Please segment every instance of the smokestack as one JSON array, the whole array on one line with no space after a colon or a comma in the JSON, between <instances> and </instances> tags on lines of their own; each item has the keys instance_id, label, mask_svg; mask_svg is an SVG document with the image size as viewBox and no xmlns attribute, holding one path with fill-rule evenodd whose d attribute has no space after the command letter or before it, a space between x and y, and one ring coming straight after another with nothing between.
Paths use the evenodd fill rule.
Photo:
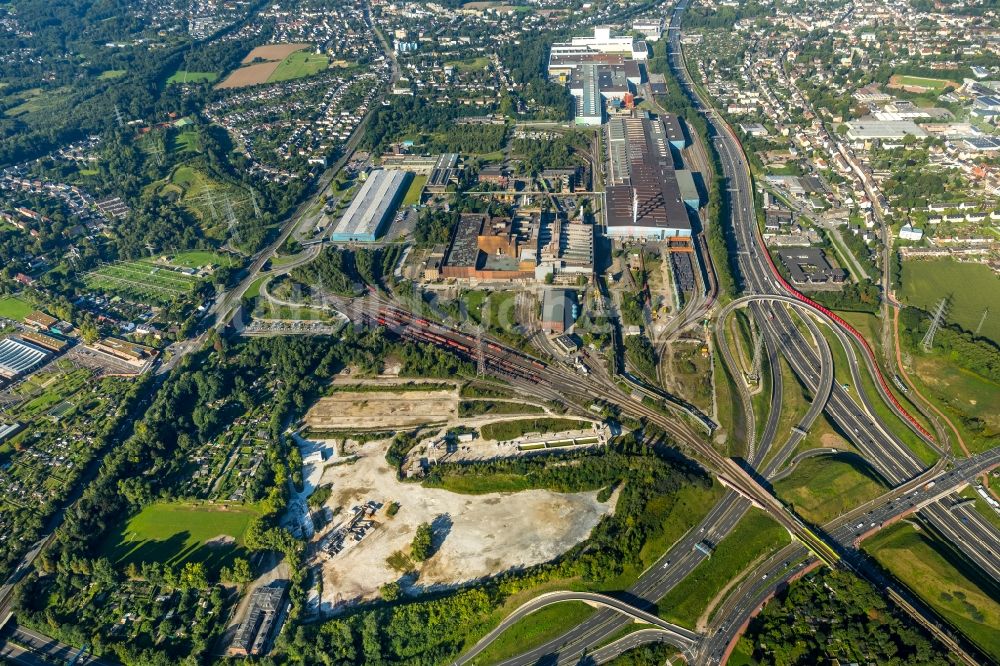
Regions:
<instances>
[{"instance_id":1,"label":"smokestack","mask_svg":"<svg viewBox=\"0 0 1000 666\"><path fill-rule=\"evenodd\" d=\"M637 190L633 186L633 226L637 226L638 205L638 201Z\"/></svg>"}]
</instances>

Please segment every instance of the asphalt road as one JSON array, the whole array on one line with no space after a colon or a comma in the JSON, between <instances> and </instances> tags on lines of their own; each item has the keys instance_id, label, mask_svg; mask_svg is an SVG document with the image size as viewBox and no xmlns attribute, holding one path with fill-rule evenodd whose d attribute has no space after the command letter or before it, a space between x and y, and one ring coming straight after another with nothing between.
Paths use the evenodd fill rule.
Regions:
<instances>
[{"instance_id":1,"label":"asphalt road","mask_svg":"<svg viewBox=\"0 0 1000 666\"><path fill-rule=\"evenodd\" d=\"M926 467L879 420L867 396L862 395L861 406L840 386L832 385L832 364L827 346L822 342L817 356L783 306L771 304L756 307L771 345L777 346L813 393L826 396L822 406L892 486L920 476ZM993 465L996 461L982 460L960 464L928 490L912 489L905 496L870 505L862 518L850 515L859 522L842 524L826 534L849 559L849 566L865 568L861 573L893 594L909 595L892 581L885 581L854 554L854 542L864 533L920 508L928 520L988 573L994 566L996 531L966 507L948 508L956 499L947 492L939 498L932 489L963 485L979 465ZM737 140L711 111L707 116L715 131L715 142L728 183L733 228L738 244L737 260L744 294L787 294L761 249L749 173ZM810 557L806 548L794 543L771 558L749 576L724 603L713 632L694 655L697 662L718 663L725 657L725 649L765 598L807 566ZM558 663L574 663L588 646L600 642L621 626L621 621L599 613L566 634L504 664L531 664L546 656ZM696 557L684 548L693 546L690 534L637 583L652 598L673 586L697 565ZM742 514L738 504L749 503L730 492L703 522L698 534L724 536ZM695 97L694 90L679 62L679 19L689 0L681 0L671 18L670 63ZM774 472L802 435L793 431L788 444L780 449L766 471ZM936 625L937 619L917 602L909 605L927 625ZM858 362L851 348L850 363L856 386L860 386ZM670 575L655 575L658 567L670 570ZM815 403L809 413L813 419L819 414ZM823 339L811 324L814 339ZM766 429L770 439L776 434Z\"/></svg>"}]
</instances>

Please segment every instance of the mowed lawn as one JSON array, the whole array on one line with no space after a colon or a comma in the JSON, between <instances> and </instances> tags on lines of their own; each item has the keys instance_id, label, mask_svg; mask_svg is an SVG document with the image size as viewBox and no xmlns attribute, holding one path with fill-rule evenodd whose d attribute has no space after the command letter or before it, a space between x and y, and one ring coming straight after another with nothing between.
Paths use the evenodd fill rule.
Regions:
<instances>
[{"instance_id":1,"label":"mowed lawn","mask_svg":"<svg viewBox=\"0 0 1000 666\"><path fill-rule=\"evenodd\" d=\"M904 75L892 75L890 83L901 86L918 86L938 92L940 92L950 85L954 86L955 84L949 80L943 79L914 76Z\"/></svg>"},{"instance_id":2,"label":"mowed lawn","mask_svg":"<svg viewBox=\"0 0 1000 666\"><path fill-rule=\"evenodd\" d=\"M297 51L287 56L268 77L267 82L272 83L300 78L312 75L329 68L329 58L324 54L318 54L308 51Z\"/></svg>"},{"instance_id":3,"label":"mowed lawn","mask_svg":"<svg viewBox=\"0 0 1000 666\"><path fill-rule=\"evenodd\" d=\"M0 317L18 321L21 321L26 316L35 310L31 304L19 298L11 296L0 298Z\"/></svg>"},{"instance_id":4,"label":"mowed lawn","mask_svg":"<svg viewBox=\"0 0 1000 666\"><path fill-rule=\"evenodd\" d=\"M981 320L985 309L989 308L990 313L983 324L980 335L1000 344L1000 278L986 265L963 263L948 259L920 261L904 261L902 268L902 287L900 295L904 302L932 312L942 297L950 297L950 304L945 321L956 324L971 332L975 331Z\"/></svg>"},{"instance_id":5,"label":"mowed lawn","mask_svg":"<svg viewBox=\"0 0 1000 666\"><path fill-rule=\"evenodd\" d=\"M879 533L864 543L864 549L875 557L879 563L982 648L995 660L1000 660L1000 603L1000 587L989 590L983 589L952 564L939 544L907 523L900 523Z\"/></svg>"},{"instance_id":6,"label":"mowed lawn","mask_svg":"<svg viewBox=\"0 0 1000 666\"><path fill-rule=\"evenodd\" d=\"M214 72L204 72L179 70L167 79L167 84L202 83L212 83L218 79L218 73Z\"/></svg>"},{"instance_id":7,"label":"mowed lawn","mask_svg":"<svg viewBox=\"0 0 1000 666\"><path fill-rule=\"evenodd\" d=\"M190 250L167 255L169 259L170 264L177 267L198 269L204 266L229 266L235 263L234 259L228 255L221 254L206 250Z\"/></svg>"},{"instance_id":8,"label":"mowed lawn","mask_svg":"<svg viewBox=\"0 0 1000 666\"><path fill-rule=\"evenodd\" d=\"M854 454L845 453L820 456L802 460L791 474L773 485L780 498L794 506L797 513L814 524L820 525L840 515L848 510L882 494L886 489L868 465Z\"/></svg>"},{"instance_id":9,"label":"mowed lawn","mask_svg":"<svg viewBox=\"0 0 1000 666\"><path fill-rule=\"evenodd\" d=\"M555 604L541 609L521 619L507 629L485 650L470 663L476 665L494 664L539 646L555 638L590 617L596 609L582 602L569 601Z\"/></svg>"},{"instance_id":10,"label":"mowed lawn","mask_svg":"<svg viewBox=\"0 0 1000 666\"><path fill-rule=\"evenodd\" d=\"M131 563L158 562L177 567L188 561L204 563L208 573L212 575L238 555L245 555L243 540L250 521L258 513L251 506L178 502L151 504L132 517L114 532L105 546L105 555L116 565L124 567Z\"/></svg>"}]
</instances>

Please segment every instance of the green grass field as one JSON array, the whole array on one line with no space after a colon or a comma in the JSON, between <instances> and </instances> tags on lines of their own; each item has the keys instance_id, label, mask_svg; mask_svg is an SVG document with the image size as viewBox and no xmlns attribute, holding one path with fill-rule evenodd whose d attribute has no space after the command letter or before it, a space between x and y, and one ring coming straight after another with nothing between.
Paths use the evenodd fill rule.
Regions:
<instances>
[{"instance_id":1,"label":"green grass field","mask_svg":"<svg viewBox=\"0 0 1000 666\"><path fill-rule=\"evenodd\" d=\"M193 130L185 130L175 135L172 140L171 151L176 154L181 154L188 153L193 154L202 152L199 141L197 131Z\"/></svg>"},{"instance_id":2,"label":"green grass field","mask_svg":"<svg viewBox=\"0 0 1000 666\"><path fill-rule=\"evenodd\" d=\"M0 317L20 321L26 316L35 310L33 306L25 300L12 296L8 296L0 299Z\"/></svg>"},{"instance_id":3,"label":"green grass field","mask_svg":"<svg viewBox=\"0 0 1000 666\"><path fill-rule=\"evenodd\" d=\"M1000 602L1000 587L989 590L983 589L952 564L947 551L936 541L907 523L900 523L881 532L865 542L864 549L873 555L885 568L995 659L1000 660Z\"/></svg>"},{"instance_id":4,"label":"green grass field","mask_svg":"<svg viewBox=\"0 0 1000 666\"><path fill-rule=\"evenodd\" d=\"M201 279L161 265L154 265L144 261L124 261L106 265L85 275L85 282L89 288L138 300L149 300L162 304L167 304L193 293Z\"/></svg>"},{"instance_id":5,"label":"green grass field","mask_svg":"<svg viewBox=\"0 0 1000 666\"><path fill-rule=\"evenodd\" d=\"M850 386L848 393L860 405L857 393L863 390L871 403L874 411L895 435L927 466L933 465L939 455L925 442L898 416L881 397L877 389L874 379L863 362L863 352L855 341L854 346L862 382L862 386ZM880 330L879 319L872 314L842 311L837 313L853 326L877 349L875 341L880 340ZM846 366L847 357L839 340L833 333L826 331L826 335L834 354L835 366L839 364L843 365L843 382L850 384L851 380L849 371ZM907 397L896 389L890 380L890 389L905 409L919 421L928 431L932 431L932 427ZM835 370L836 381L841 382L841 373Z\"/></svg>"},{"instance_id":6,"label":"green grass field","mask_svg":"<svg viewBox=\"0 0 1000 666\"><path fill-rule=\"evenodd\" d=\"M582 602L561 602L541 609L523 618L509 628L475 659L470 663L480 665L495 664L543 644L583 621L595 612L594 608Z\"/></svg>"},{"instance_id":7,"label":"green grass field","mask_svg":"<svg viewBox=\"0 0 1000 666\"><path fill-rule=\"evenodd\" d=\"M301 50L288 55L277 67L267 79L267 83L271 83L295 79L313 75L329 68L329 58L324 54L318 54L305 50Z\"/></svg>"},{"instance_id":8,"label":"green grass field","mask_svg":"<svg viewBox=\"0 0 1000 666\"><path fill-rule=\"evenodd\" d=\"M427 175L415 175L411 181L403 200L402 205L407 206L419 204L422 193L428 179Z\"/></svg>"},{"instance_id":9,"label":"green grass field","mask_svg":"<svg viewBox=\"0 0 1000 666\"><path fill-rule=\"evenodd\" d=\"M483 425L480 429L481 434L485 439L496 440L511 440L529 433L547 433L590 429L592 423L575 419L553 418L544 418L505 421Z\"/></svg>"},{"instance_id":10,"label":"green grass field","mask_svg":"<svg viewBox=\"0 0 1000 666\"><path fill-rule=\"evenodd\" d=\"M471 58L446 62L445 65L454 67L458 71L463 72L480 71L486 68L490 61L490 57L482 56L481 57Z\"/></svg>"},{"instance_id":11,"label":"green grass field","mask_svg":"<svg viewBox=\"0 0 1000 666\"><path fill-rule=\"evenodd\" d=\"M62 103L71 92L70 86L51 89L33 88L15 93L5 100L15 98L20 103L7 109L3 114L8 117L16 117L47 109Z\"/></svg>"},{"instance_id":12,"label":"green grass field","mask_svg":"<svg viewBox=\"0 0 1000 666\"><path fill-rule=\"evenodd\" d=\"M236 261L230 256L205 250L193 250L191 251L185 251L174 254L168 254L170 264L177 267L197 269L207 265L216 266L232 266Z\"/></svg>"},{"instance_id":13,"label":"green grass field","mask_svg":"<svg viewBox=\"0 0 1000 666\"><path fill-rule=\"evenodd\" d=\"M115 564L123 567L130 563L159 562L178 567L188 561L203 562L211 576L237 556L244 555L243 538L250 521L257 513L253 508L236 505L220 505L178 502L152 504L130 518L112 533L104 548L104 554Z\"/></svg>"},{"instance_id":14,"label":"green grass field","mask_svg":"<svg viewBox=\"0 0 1000 666\"><path fill-rule=\"evenodd\" d=\"M212 72L204 72L179 70L167 79L167 84L200 83L214 83L218 78L218 73Z\"/></svg>"},{"instance_id":15,"label":"green grass field","mask_svg":"<svg viewBox=\"0 0 1000 666\"><path fill-rule=\"evenodd\" d=\"M127 73L127 70L106 70L100 74L97 78L100 80L107 80L119 78L123 76Z\"/></svg>"},{"instance_id":16,"label":"green grass field","mask_svg":"<svg viewBox=\"0 0 1000 666\"><path fill-rule=\"evenodd\" d=\"M271 320L296 321L329 321L331 318L329 314L324 311L303 306L299 307L294 307L266 302L260 302L252 315L256 318Z\"/></svg>"},{"instance_id":17,"label":"green grass field","mask_svg":"<svg viewBox=\"0 0 1000 666\"><path fill-rule=\"evenodd\" d=\"M899 296L906 303L933 312L941 298L950 297L950 303L946 318L947 322L956 324L971 332L975 331L986 307L990 311L979 334L1000 345L1000 278L989 267L980 264L962 263L947 259L933 260L903 262L902 287Z\"/></svg>"},{"instance_id":18,"label":"green grass field","mask_svg":"<svg viewBox=\"0 0 1000 666\"><path fill-rule=\"evenodd\" d=\"M886 489L866 463L854 455L845 453L820 456L801 461L790 475L774 484L778 496L784 501L793 505L796 512L813 524L821 525L852 508L882 494Z\"/></svg>"},{"instance_id":19,"label":"green grass field","mask_svg":"<svg viewBox=\"0 0 1000 666\"><path fill-rule=\"evenodd\" d=\"M260 291L261 284L269 277L265 275L257 278L248 286L247 290L244 294L244 298L251 299L258 298Z\"/></svg>"},{"instance_id":20,"label":"green grass field","mask_svg":"<svg viewBox=\"0 0 1000 666\"><path fill-rule=\"evenodd\" d=\"M752 508L739 522L733 531L717 545L711 557L701 563L679 584L658 602L659 615L669 621L691 628L695 627L699 617L729 581L739 577L754 560L763 555L789 543L789 537L785 529L764 514Z\"/></svg>"},{"instance_id":21,"label":"green grass field","mask_svg":"<svg viewBox=\"0 0 1000 666\"><path fill-rule=\"evenodd\" d=\"M1000 432L1000 384L958 366L941 349L929 354L915 350L911 355L912 369L908 374L915 383L920 393L937 404L959 430L966 445L973 452L983 451L997 445L997 439ZM984 428L976 431L968 429L965 419L972 417L983 422ZM953 442L956 453L961 453L957 442Z\"/></svg>"},{"instance_id":22,"label":"green grass field","mask_svg":"<svg viewBox=\"0 0 1000 666\"><path fill-rule=\"evenodd\" d=\"M946 87L953 85L950 81L943 79L904 75L893 75L890 82L902 86L920 86L938 92L943 92Z\"/></svg>"}]
</instances>

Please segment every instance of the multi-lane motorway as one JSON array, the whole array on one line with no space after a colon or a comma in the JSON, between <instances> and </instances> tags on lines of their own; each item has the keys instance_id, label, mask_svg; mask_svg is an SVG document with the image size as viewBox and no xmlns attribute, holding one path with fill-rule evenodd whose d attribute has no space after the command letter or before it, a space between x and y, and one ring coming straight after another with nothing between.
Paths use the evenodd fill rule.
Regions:
<instances>
[{"instance_id":1,"label":"multi-lane motorway","mask_svg":"<svg viewBox=\"0 0 1000 666\"><path fill-rule=\"evenodd\" d=\"M744 293L754 296L775 295L779 299L756 299L750 309L764 337L773 367L777 349L817 399L787 442L776 451L770 451L776 433L769 418L758 448L750 451L750 464L765 478L772 477L785 462L822 408L895 490L823 527L821 538L843 556L847 565L867 578L915 616L969 662L965 648L939 627L938 619L905 589L885 578L855 549L861 537L915 511L987 574L995 578L1000 574L1000 539L996 530L952 493L981 471L1000 464L1000 452L995 450L945 469L947 459L930 471L879 417L869 397L862 392L861 371L875 374L882 399L931 446L936 445L887 394L866 342L859 340L863 363L859 363L854 344L858 334L835 320L831 327L848 354L850 371L861 394L857 402L844 387L832 383L832 362L826 340L809 317L802 318L818 348L812 346L781 300L803 300L779 277L760 239L754 205L752 180L741 146L724 121L700 97L687 72L680 47L680 20L690 0L681 0L671 14L668 58L671 68L708 120L727 184L733 235L736 240L738 277ZM794 543L772 556L744 579L716 610L709 634L696 648L682 646L695 663L721 663L727 648L762 602L789 579L802 573L815 559L804 546ZM693 546L701 540L718 543L745 513L751 502L731 491L696 528L671 549L628 592L629 597L651 605L695 568L702 558ZM527 666L546 656L558 663L575 663L585 651L605 640L626 622L619 615L601 611L555 640L503 663ZM665 639L651 631L634 635L627 644ZM590 659L609 658L621 651L617 648L590 653ZM757 467L771 452L766 467ZM714 466L717 473L725 466Z\"/></svg>"}]
</instances>

